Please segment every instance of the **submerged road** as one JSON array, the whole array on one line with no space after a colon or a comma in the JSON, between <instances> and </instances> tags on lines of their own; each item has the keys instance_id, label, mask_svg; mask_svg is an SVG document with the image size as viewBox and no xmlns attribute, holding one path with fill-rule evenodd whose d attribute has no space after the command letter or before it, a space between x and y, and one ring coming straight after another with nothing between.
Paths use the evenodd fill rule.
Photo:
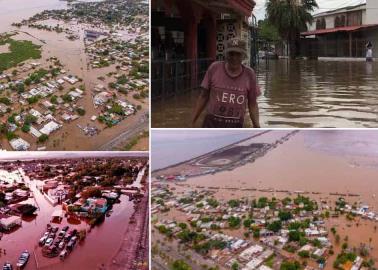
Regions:
<instances>
[{"instance_id":1,"label":"submerged road","mask_svg":"<svg viewBox=\"0 0 378 270\"><path fill-rule=\"evenodd\" d=\"M144 115L140 117L139 121L135 124L129 127L128 126L128 130L122 133L110 141L101 146L98 150L101 151L111 151L116 149L116 148L124 146L124 145L126 141L131 139L139 134L145 130L148 130L149 126L148 117Z\"/></svg>"}]
</instances>

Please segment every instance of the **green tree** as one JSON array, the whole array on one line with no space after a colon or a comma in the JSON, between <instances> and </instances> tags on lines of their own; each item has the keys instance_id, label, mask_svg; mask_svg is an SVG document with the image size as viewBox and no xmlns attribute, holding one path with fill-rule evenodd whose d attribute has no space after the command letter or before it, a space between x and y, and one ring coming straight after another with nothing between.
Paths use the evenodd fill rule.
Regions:
<instances>
[{"instance_id":1,"label":"green tree","mask_svg":"<svg viewBox=\"0 0 378 270\"><path fill-rule=\"evenodd\" d=\"M38 142L41 142L42 143L48 140L49 137L47 136L49 135L43 134L38 138Z\"/></svg>"},{"instance_id":2,"label":"green tree","mask_svg":"<svg viewBox=\"0 0 378 270\"><path fill-rule=\"evenodd\" d=\"M276 27L279 34L282 39L287 41L289 45L290 51L290 57L294 58L298 55L299 49L297 45L300 38L300 32L307 29L307 23L311 23L313 21L313 17L311 13L318 7L316 0L303 0L299 1L295 0L288 0L284 1L280 0L268 0L266 4L267 19L272 25Z\"/></svg>"},{"instance_id":3,"label":"green tree","mask_svg":"<svg viewBox=\"0 0 378 270\"><path fill-rule=\"evenodd\" d=\"M192 269L185 261L181 260L175 260L171 266L170 269L173 270L190 270Z\"/></svg>"},{"instance_id":4,"label":"green tree","mask_svg":"<svg viewBox=\"0 0 378 270\"><path fill-rule=\"evenodd\" d=\"M282 226L282 225L281 221L275 221L267 225L267 229L272 231L276 233L281 230Z\"/></svg>"},{"instance_id":5,"label":"green tree","mask_svg":"<svg viewBox=\"0 0 378 270\"><path fill-rule=\"evenodd\" d=\"M277 28L273 25L266 19L262 20L261 19L258 23L259 33L259 37L267 41L272 41L274 42L279 40L280 38Z\"/></svg>"},{"instance_id":6,"label":"green tree","mask_svg":"<svg viewBox=\"0 0 378 270\"><path fill-rule=\"evenodd\" d=\"M236 262L234 262L231 267L232 270L239 270L240 268L238 263Z\"/></svg>"},{"instance_id":7,"label":"green tree","mask_svg":"<svg viewBox=\"0 0 378 270\"><path fill-rule=\"evenodd\" d=\"M301 267L299 262L295 261L293 262L286 261L282 262L282 263L280 267L280 270L299 270Z\"/></svg>"}]
</instances>

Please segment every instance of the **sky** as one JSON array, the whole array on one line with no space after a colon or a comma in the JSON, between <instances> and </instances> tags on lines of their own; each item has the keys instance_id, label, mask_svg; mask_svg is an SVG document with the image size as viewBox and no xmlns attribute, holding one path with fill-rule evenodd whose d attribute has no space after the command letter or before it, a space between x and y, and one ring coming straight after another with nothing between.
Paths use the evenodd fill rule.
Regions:
<instances>
[{"instance_id":1,"label":"sky","mask_svg":"<svg viewBox=\"0 0 378 270\"><path fill-rule=\"evenodd\" d=\"M366 3L366 0L317 0L318 5L319 9L315 10L314 14L327 11L330 10L339 8L352 5L356 5L364 3ZM260 20L265 18L265 5L267 1L268 0L254 0L256 1L256 5L253 12L257 18L257 20ZM372 1L376 1L378 0L374 0Z\"/></svg>"}]
</instances>

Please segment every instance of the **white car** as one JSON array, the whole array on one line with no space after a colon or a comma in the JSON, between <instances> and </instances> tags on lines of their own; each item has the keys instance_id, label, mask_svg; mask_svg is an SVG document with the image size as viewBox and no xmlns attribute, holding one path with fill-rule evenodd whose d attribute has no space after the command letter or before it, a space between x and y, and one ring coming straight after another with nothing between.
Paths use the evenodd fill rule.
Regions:
<instances>
[{"instance_id":1,"label":"white car","mask_svg":"<svg viewBox=\"0 0 378 270\"><path fill-rule=\"evenodd\" d=\"M48 237L46 236L44 236L40 238L39 243L40 245L44 245Z\"/></svg>"},{"instance_id":2,"label":"white car","mask_svg":"<svg viewBox=\"0 0 378 270\"><path fill-rule=\"evenodd\" d=\"M51 246L53 242L53 238L48 238L45 243L45 246Z\"/></svg>"}]
</instances>

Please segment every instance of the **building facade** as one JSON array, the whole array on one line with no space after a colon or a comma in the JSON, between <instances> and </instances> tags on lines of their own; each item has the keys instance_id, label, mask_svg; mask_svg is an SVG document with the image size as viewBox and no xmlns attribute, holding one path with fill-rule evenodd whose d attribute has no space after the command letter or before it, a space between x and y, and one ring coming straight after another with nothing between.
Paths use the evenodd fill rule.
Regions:
<instances>
[{"instance_id":1,"label":"building facade","mask_svg":"<svg viewBox=\"0 0 378 270\"><path fill-rule=\"evenodd\" d=\"M378 55L378 1L372 0L367 0L366 3L353 6L349 6L321 13L314 15L314 20L312 24L308 25L308 31L301 33L301 42L302 54L309 57L365 57L366 53L366 44L370 41L373 45L373 55Z\"/></svg>"},{"instance_id":2,"label":"building facade","mask_svg":"<svg viewBox=\"0 0 378 270\"><path fill-rule=\"evenodd\" d=\"M248 20L256 3L252 0L155 0L151 0L151 15L152 77L152 98L172 95L178 91L196 87L210 63L215 60L220 60L224 58L225 43L229 38L239 37L249 41L251 37Z\"/></svg>"}]
</instances>

